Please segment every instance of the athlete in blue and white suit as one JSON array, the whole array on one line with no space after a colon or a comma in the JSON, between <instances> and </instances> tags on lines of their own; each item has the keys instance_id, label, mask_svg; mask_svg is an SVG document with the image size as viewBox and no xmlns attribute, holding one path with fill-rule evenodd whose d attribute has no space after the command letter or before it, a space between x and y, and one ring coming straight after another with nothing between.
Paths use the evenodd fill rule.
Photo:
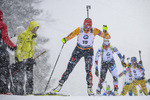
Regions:
<instances>
[{"instance_id":1,"label":"athlete in blue and white suit","mask_svg":"<svg viewBox=\"0 0 150 100\"><path fill-rule=\"evenodd\" d=\"M100 80L98 84L97 91L96 89L97 93L97 94L101 94L101 90L106 77L107 71L108 69L112 75L113 79L114 89L115 95L119 94L117 93L118 87L118 79L117 70L114 58L113 56L114 52L117 54L121 61L122 63L123 61L123 59L121 54L116 47L110 46L110 44L109 40L104 40L102 47L99 48L96 54L95 61L95 72L96 76L99 76L98 67L98 61L100 56L101 56L101 60L100 73Z\"/></svg>"}]
</instances>

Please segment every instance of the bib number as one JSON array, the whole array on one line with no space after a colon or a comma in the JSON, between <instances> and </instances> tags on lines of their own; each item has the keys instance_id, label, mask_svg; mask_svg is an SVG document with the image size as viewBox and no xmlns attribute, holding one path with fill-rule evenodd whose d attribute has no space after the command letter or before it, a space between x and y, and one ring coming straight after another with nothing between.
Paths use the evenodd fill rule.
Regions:
<instances>
[{"instance_id":1,"label":"bib number","mask_svg":"<svg viewBox=\"0 0 150 100\"><path fill-rule=\"evenodd\" d=\"M84 42L83 40L83 44L88 44L88 41L85 40Z\"/></svg>"}]
</instances>

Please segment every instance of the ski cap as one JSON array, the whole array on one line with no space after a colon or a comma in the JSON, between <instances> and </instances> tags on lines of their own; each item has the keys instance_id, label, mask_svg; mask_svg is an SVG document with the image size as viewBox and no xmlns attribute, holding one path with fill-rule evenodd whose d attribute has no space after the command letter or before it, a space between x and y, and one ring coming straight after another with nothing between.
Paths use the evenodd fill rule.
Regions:
<instances>
[{"instance_id":1,"label":"ski cap","mask_svg":"<svg viewBox=\"0 0 150 100\"><path fill-rule=\"evenodd\" d=\"M104 39L103 45L106 46L110 45L110 43L108 39Z\"/></svg>"},{"instance_id":2,"label":"ski cap","mask_svg":"<svg viewBox=\"0 0 150 100\"><path fill-rule=\"evenodd\" d=\"M0 21L2 21L3 17L3 13L0 9Z\"/></svg>"},{"instance_id":3,"label":"ski cap","mask_svg":"<svg viewBox=\"0 0 150 100\"><path fill-rule=\"evenodd\" d=\"M107 93L109 90L110 92L110 86L109 84L106 88Z\"/></svg>"},{"instance_id":4,"label":"ski cap","mask_svg":"<svg viewBox=\"0 0 150 100\"><path fill-rule=\"evenodd\" d=\"M84 25L88 26L92 26L92 19L90 18L86 18L84 21Z\"/></svg>"},{"instance_id":5,"label":"ski cap","mask_svg":"<svg viewBox=\"0 0 150 100\"><path fill-rule=\"evenodd\" d=\"M137 61L137 58L135 57L131 57L131 62L136 61Z\"/></svg>"}]
</instances>

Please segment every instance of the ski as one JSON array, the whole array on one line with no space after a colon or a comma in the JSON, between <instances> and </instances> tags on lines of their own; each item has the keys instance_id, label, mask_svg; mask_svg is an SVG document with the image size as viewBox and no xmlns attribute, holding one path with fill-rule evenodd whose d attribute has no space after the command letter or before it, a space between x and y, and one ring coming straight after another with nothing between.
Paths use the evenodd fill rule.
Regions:
<instances>
[{"instance_id":1,"label":"ski","mask_svg":"<svg viewBox=\"0 0 150 100\"><path fill-rule=\"evenodd\" d=\"M37 93L39 94L34 94L34 96L70 96L70 95L58 93L45 93L47 94Z\"/></svg>"}]
</instances>

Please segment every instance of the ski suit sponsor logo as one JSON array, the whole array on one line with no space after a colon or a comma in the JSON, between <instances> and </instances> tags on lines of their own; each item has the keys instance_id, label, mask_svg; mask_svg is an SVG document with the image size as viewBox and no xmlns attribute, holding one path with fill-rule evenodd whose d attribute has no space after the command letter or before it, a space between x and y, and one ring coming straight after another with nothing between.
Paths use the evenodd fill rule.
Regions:
<instances>
[{"instance_id":1,"label":"ski suit sponsor logo","mask_svg":"<svg viewBox=\"0 0 150 100\"><path fill-rule=\"evenodd\" d=\"M88 39L90 37L88 35L84 35L83 37L84 39Z\"/></svg>"}]
</instances>

